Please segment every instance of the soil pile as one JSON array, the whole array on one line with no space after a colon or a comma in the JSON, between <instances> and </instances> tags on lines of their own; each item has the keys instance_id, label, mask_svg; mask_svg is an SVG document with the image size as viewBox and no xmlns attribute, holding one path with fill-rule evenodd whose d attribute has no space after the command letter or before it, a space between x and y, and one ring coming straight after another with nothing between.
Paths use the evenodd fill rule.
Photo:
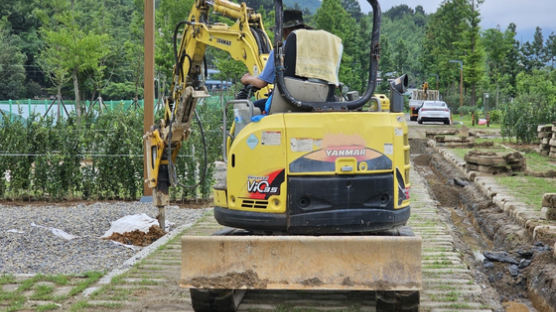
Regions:
<instances>
[{"instance_id":1,"label":"soil pile","mask_svg":"<svg viewBox=\"0 0 556 312\"><path fill-rule=\"evenodd\" d=\"M145 232L138 230L123 233L114 233L110 236L103 239L106 239L116 241L128 245L132 245L145 247L151 244L167 233L158 226L154 225L149 228L149 231L145 233Z\"/></svg>"}]
</instances>

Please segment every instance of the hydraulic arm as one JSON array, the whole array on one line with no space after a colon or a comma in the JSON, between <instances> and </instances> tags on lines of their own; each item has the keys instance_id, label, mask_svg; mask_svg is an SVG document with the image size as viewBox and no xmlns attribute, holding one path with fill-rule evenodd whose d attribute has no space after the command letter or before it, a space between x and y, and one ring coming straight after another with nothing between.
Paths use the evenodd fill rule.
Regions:
<instances>
[{"instance_id":1,"label":"hydraulic arm","mask_svg":"<svg viewBox=\"0 0 556 312\"><path fill-rule=\"evenodd\" d=\"M246 66L249 73L255 75L261 72L268 58L268 54L272 48L271 43L264 29L261 15L256 13L244 3L238 4L225 0L197 0L192 8L188 19L179 23L174 33L174 51L175 61L171 89L171 95L165 99L165 108L164 117L158 124L154 125L144 137L147 154L148 176L148 184L153 190L153 200L155 205L160 207L168 204L168 187L178 184L173 163L177 156L182 143L189 136L191 123L198 99L209 96L202 79L205 67L205 50L208 45L228 52L233 59L243 62ZM222 23L209 23L209 17L211 11L237 20L232 26ZM258 91L257 97L261 97L270 92L265 88ZM177 45L178 30L182 27L181 44Z\"/></svg>"}]
</instances>

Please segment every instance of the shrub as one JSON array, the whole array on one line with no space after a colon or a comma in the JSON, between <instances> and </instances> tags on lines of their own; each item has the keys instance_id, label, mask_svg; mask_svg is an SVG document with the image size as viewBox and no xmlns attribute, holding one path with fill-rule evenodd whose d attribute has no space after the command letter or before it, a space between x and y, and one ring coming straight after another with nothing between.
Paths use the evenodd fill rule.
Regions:
<instances>
[{"instance_id":1,"label":"shrub","mask_svg":"<svg viewBox=\"0 0 556 312\"><path fill-rule=\"evenodd\" d=\"M496 110L491 110L489 111L490 123L500 123L503 117L503 113L501 110L495 109Z\"/></svg>"},{"instance_id":2,"label":"shrub","mask_svg":"<svg viewBox=\"0 0 556 312\"><path fill-rule=\"evenodd\" d=\"M116 199L133 200L142 195L143 177L143 112L139 110L124 111L121 107L98 116L82 116L79 122L74 115L65 120L56 121L52 118L33 115L26 119L11 119L7 116L0 116L0 198L11 198L15 199L28 198L54 200L69 198L96 199ZM175 187L171 189L171 194L176 200L210 196L212 181L211 177L212 163L221 157L221 104L217 101L197 106L202 120L207 143L207 177L202 184L194 188ZM191 135L188 141L184 142L176 163L179 179L183 185L195 185L200 177L200 171L203 160L203 152L200 133L197 125L193 122ZM7 171L11 172L9 181L4 177Z\"/></svg>"}]
</instances>

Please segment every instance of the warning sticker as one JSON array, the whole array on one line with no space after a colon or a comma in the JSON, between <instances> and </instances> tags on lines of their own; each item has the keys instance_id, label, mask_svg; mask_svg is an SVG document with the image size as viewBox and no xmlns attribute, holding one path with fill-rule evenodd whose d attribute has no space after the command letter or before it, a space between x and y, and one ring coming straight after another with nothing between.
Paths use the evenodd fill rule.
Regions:
<instances>
[{"instance_id":1,"label":"warning sticker","mask_svg":"<svg viewBox=\"0 0 556 312\"><path fill-rule=\"evenodd\" d=\"M395 128L394 131L395 132L395 136L401 136L403 135L403 131L402 128Z\"/></svg>"},{"instance_id":2,"label":"warning sticker","mask_svg":"<svg viewBox=\"0 0 556 312\"><path fill-rule=\"evenodd\" d=\"M309 152L313 150L313 139L309 138L292 138L290 141L290 145L292 152Z\"/></svg>"},{"instance_id":3,"label":"warning sticker","mask_svg":"<svg viewBox=\"0 0 556 312\"><path fill-rule=\"evenodd\" d=\"M393 145L389 143L385 143L384 146L384 154L388 155L392 155L393 153Z\"/></svg>"},{"instance_id":4,"label":"warning sticker","mask_svg":"<svg viewBox=\"0 0 556 312\"><path fill-rule=\"evenodd\" d=\"M276 146L281 144L281 131L263 131L262 133L261 140L261 144L267 146L272 146L272 145Z\"/></svg>"}]
</instances>

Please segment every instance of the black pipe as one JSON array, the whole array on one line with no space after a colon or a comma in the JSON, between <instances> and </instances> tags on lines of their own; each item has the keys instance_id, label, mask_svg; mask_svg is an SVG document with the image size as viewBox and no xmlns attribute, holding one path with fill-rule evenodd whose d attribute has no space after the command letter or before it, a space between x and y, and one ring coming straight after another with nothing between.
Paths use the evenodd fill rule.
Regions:
<instances>
[{"instance_id":1,"label":"black pipe","mask_svg":"<svg viewBox=\"0 0 556 312\"><path fill-rule=\"evenodd\" d=\"M284 80L284 74L285 68L283 64L282 30L283 18L283 7L282 0L275 0L275 55L274 53L275 60L276 80L277 88L283 98L289 103L298 107L303 110L316 111L341 111L354 110L361 107L370 100L375 89L376 85L379 55L380 50L379 43L381 15L380 7L377 0L368 0L373 9L373 26L370 47L370 55L369 78L367 88L363 96L356 100L343 102L306 102L295 99L287 89Z\"/></svg>"}]
</instances>

